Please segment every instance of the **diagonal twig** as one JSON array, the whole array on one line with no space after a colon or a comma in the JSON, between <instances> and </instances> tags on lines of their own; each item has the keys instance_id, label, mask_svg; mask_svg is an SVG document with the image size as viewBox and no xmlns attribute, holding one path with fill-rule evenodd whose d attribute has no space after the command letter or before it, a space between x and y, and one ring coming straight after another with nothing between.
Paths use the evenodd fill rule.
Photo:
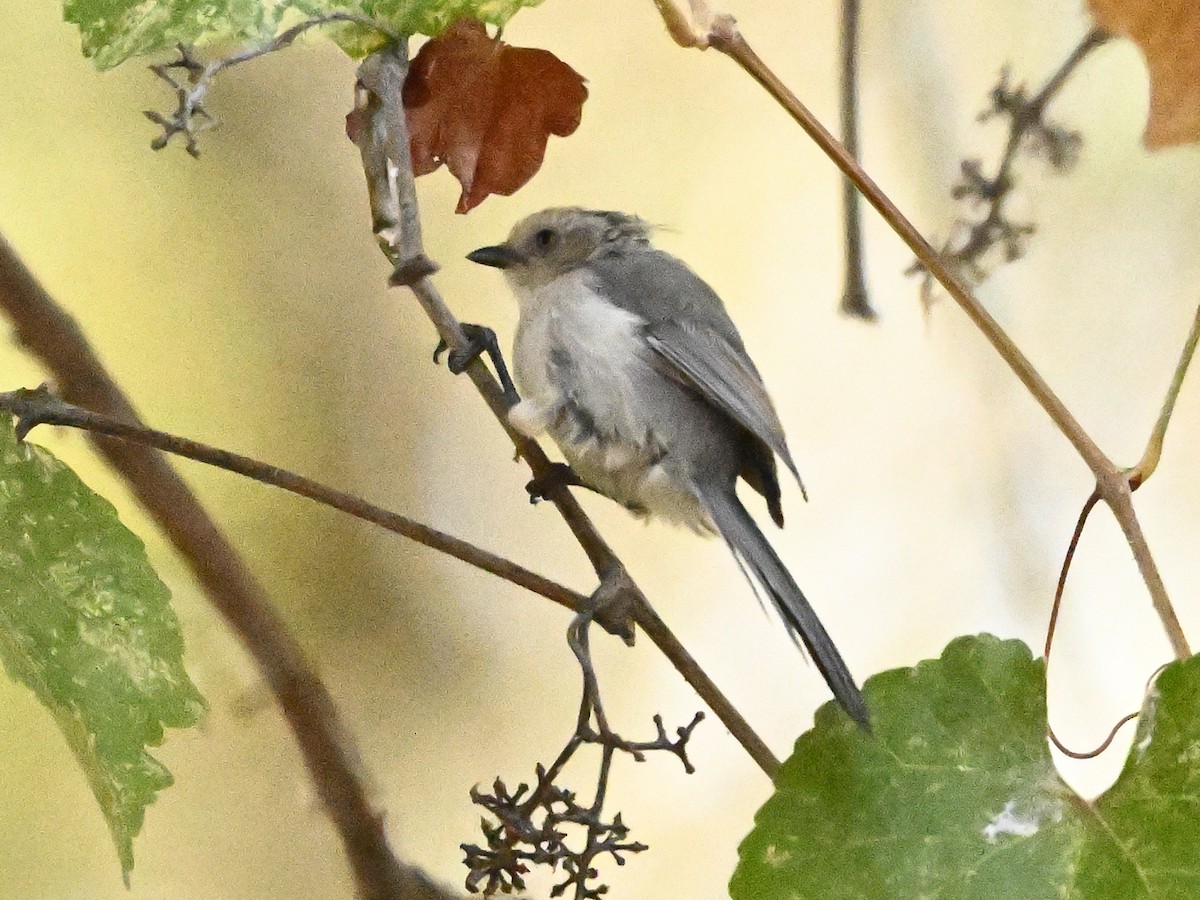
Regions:
<instances>
[{"instance_id":1,"label":"diagonal twig","mask_svg":"<svg viewBox=\"0 0 1200 900\"><path fill-rule=\"evenodd\" d=\"M157 451L97 435L91 442L123 480L179 552L215 606L250 653L274 695L295 738L322 804L339 834L362 900L448 900L454 895L434 884L418 869L398 860L388 844L381 814L370 797L352 737L344 730L331 696L306 659L253 574L186 485ZM77 324L53 299L0 236L0 306L13 324L18 341L45 364L67 400L129 422L138 422L136 411L89 346Z\"/></svg>"},{"instance_id":2,"label":"diagonal twig","mask_svg":"<svg viewBox=\"0 0 1200 900\"><path fill-rule=\"evenodd\" d=\"M668 23L669 33L684 46L702 49L710 46L729 57L760 84L853 183L981 332L1079 454L1096 479L1099 496L1112 511L1131 550L1158 617L1177 658L1187 658L1191 651L1143 532L1132 502L1129 478L1105 454L991 314L964 284L949 264L837 140L755 52L739 30L732 16L714 9L706 0L690 0L693 16L682 31L678 21L684 14L669 0L653 0Z\"/></svg>"},{"instance_id":3,"label":"diagonal twig","mask_svg":"<svg viewBox=\"0 0 1200 900\"><path fill-rule=\"evenodd\" d=\"M627 613L704 701L756 763L771 778L781 765L776 757L663 622L567 487L550 479L549 496L590 561L601 583L625 600ZM369 56L361 68L353 113L361 118L356 129L368 186L389 185L389 171L380 172L380 165L396 170L388 191L371 191L372 217L377 228L394 228L414 213L405 210L406 203L415 212L415 193L411 166L402 166L398 148L408 148L407 125L400 92L377 94L370 88L373 83L403 84L408 68L408 50L404 41ZM412 279L411 259L428 259L411 236L378 234L381 247L394 267L393 282L407 287L450 350L466 351L469 344L458 321L427 274ZM464 370L537 479L550 475L553 466L538 444L517 433L508 423L507 413L511 400L485 365L478 357ZM613 623L601 622L612 631ZM391 70L385 77L380 70Z\"/></svg>"},{"instance_id":4,"label":"diagonal twig","mask_svg":"<svg viewBox=\"0 0 1200 900\"><path fill-rule=\"evenodd\" d=\"M64 402L43 387L33 390L23 389L0 393L0 410L17 416L17 433L21 439L35 426L44 424L76 428L94 435L102 435L152 448L226 470L315 501L381 527L481 569L577 612L587 605L586 597L505 558L407 517L371 504L362 499L281 468L255 459L147 427L139 423L125 422Z\"/></svg>"}]
</instances>

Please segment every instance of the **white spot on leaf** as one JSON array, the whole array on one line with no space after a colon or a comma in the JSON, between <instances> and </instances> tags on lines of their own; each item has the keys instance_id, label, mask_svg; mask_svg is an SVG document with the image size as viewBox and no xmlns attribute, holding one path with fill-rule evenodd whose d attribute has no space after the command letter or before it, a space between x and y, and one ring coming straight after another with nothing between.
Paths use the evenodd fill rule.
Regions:
<instances>
[{"instance_id":1,"label":"white spot on leaf","mask_svg":"<svg viewBox=\"0 0 1200 900\"><path fill-rule=\"evenodd\" d=\"M1039 829L1041 817L1036 809L1029 813L1018 813L1015 801L1009 800L1005 805L1001 812L992 819L982 832L985 839L990 843L996 843L1001 835L1009 835L1019 837L1030 837L1036 834Z\"/></svg>"},{"instance_id":2,"label":"white spot on leaf","mask_svg":"<svg viewBox=\"0 0 1200 900\"><path fill-rule=\"evenodd\" d=\"M772 843L765 850L763 856L763 860L765 864L772 868L779 868L786 864L790 859L792 855L789 851L782 849L776 844Z\"/></svg>"}]
</instances>

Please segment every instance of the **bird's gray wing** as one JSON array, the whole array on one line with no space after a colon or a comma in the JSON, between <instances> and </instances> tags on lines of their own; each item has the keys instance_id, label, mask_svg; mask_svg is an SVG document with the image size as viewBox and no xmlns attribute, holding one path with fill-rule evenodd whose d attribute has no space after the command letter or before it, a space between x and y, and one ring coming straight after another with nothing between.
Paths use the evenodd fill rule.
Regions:
<instances>
[{"instance_id":1,"label":"bird's gray wing","mask_svg":"<svg viewBox=\"0 0 1200 900\"><path fill-rule=\"evenodd\" d=\"M799 481L800 477L787 447L782 427L765 387L743 351L739 354L722 336L686 324L662 322L646 326L646 338L650 346L685 377L686 383L698 390L706 399L751 432L778 456Z\"/></svg>"},{"instance_id":2,"label":"bird's gray wing","mask_svg":"<svg viewBox=\"0 0 1200 900\"><path fill-rule=\"evenodd\" d=\"M699 392L705 399L747 429L781 459L800 482L800 476L788 450L781 423L761 379L719 297L681 261L661 251L645 250L590 261L605 297L618 306L638 315L646 322L645 333L649 345L667 365L668 373Z\"/></svg>"}]
</instances>

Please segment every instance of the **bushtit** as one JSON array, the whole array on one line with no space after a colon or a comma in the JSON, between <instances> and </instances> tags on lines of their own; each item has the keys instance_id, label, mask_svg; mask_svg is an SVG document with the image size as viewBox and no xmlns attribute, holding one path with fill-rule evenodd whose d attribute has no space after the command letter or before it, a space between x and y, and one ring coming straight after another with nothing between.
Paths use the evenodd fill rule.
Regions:
<instances>
[{"instance_id":1,"label":"bushtit","mask_svg":"<svg viewBox=\"0 0 1200 900\"><path fill-rule=\"evenodd\" d=\"M576 208L555 208L537 213L516 224L505 243L477 249L467 259L502 270L518 301L520 315L511 363L523 397L508 413L513 428L533 439L548 431L571 465L570 481L606 495L640 516L658 516L702 533L719 532L738 561L768 595L793 636L804 643L842 708L864 727L868 718L863 698L840 655L806 598L740 501L734 488L739 477L765 498L772 520L783 526L776 457L798 478L775 408L720 298L680 260L650 245L648 224L633 215Z\"/></svg>"}]
</instances>

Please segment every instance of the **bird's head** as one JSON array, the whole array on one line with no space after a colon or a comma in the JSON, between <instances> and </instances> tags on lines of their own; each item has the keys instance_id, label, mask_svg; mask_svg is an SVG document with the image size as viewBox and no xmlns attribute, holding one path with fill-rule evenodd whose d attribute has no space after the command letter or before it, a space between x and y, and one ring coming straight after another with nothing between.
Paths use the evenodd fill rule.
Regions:
<instances>
[{"instance_id":1,"label":"bird's head","mask_svg":"<svg viewBox=\"0 0 1200 900\"><path fill-rule=\"evenodd\" d=\"M620 254L648 245L650 226L640 218L620 212L591 210L575 207L549 208L531 215L516 224L504 243L480 248L467 255L470 261L502 269L514 287L533 290L583 266L591 259L607 254Z\"/></svg>"}]
</instances>

